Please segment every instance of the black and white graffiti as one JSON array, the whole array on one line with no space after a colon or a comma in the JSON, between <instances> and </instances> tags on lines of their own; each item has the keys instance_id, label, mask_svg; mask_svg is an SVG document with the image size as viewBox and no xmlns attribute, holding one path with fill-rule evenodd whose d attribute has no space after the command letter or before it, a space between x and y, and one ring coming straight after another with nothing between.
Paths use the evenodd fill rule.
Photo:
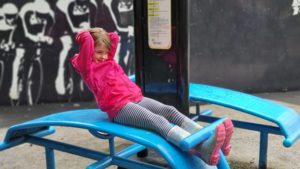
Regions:
<instances>
[{"instance_id":1,"label":"black and white graffiti","mask_svg":"<svg viewBox=\"0 0 300 169\"><path fill-rule=\"evenodd\" d=\"M293 0L292 5L291 5L293 9L293 15L295 15L299 14L300 10L300 0Z\"/></svg>"},{"instance_id":2,"label":"black and white graffiti","mask_svg":"<svg viewBox=\"0 0 300 169\"><path fill-rule=\"evenodd\" d=\"M78 51L78 47L75 43L74 35L80 30L98 26L104 28L108 31L117 31L121 39L117 53L116 59L128 74L134 73L133 7L133 0L28 0L24 0L20 1L16 0L0 2L0 103L13 105L28 104L32 105L40 102L71 101L92 99L92 96L84 84L71 67L68 60Z\"/></svg>"}]
</instances>

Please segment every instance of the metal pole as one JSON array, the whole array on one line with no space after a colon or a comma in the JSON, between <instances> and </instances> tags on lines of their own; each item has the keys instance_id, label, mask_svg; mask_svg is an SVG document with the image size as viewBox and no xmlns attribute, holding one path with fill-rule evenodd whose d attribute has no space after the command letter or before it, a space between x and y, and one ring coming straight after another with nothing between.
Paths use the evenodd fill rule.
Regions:
<instances>
[{"instance_id":1,"label":"metal pole","mask_svg":"<svg viewBox=\"0 0 300 169\"><path fill-rule=\"evenodd\" d=\"M45 147L46 163L47 169L55 169L55 163L54 150L51 148Z\"/></svg>"},{"instance_id":2,"label":"metal pole","mask_svg":"<svg viewBox=\"0 0 300 169\"><path fill-rule=\"evenodd\" d=\"M267 167L267 158L268 142L268 133L266 132L261 132L260 135L260 146L259 155L260 153L259 158L259 169L266 169Z\"/></svg>"}]
</instances>

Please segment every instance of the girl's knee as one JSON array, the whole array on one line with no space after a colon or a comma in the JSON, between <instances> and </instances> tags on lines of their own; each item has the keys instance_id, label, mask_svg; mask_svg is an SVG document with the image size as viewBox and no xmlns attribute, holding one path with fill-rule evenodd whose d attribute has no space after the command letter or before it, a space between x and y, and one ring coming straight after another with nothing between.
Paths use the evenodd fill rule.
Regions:
<instances>
[{"instance_id":1,"label":"girl's knee","mask_svg":"<svg viewBox=\"0 0 300 169\"><path fill-rule=\"evenodd\" d=\"M169 121L165 118L162 116L154 114L153 118L149 118L151 119L149 120L151 124L151 125L156 126L160 126L160 125L169 123Z\"/></svg>"},{"instance_id":2,"label":"girl's knee","mask_svg":"<svg viewBox=\"0 0 300 169\"><path fill-rule=\"evenodd\" d=\"M179 111L173 106L167 105L166 105L162 108L165 110L169 112Z\"/></svg>"}]
</instances>

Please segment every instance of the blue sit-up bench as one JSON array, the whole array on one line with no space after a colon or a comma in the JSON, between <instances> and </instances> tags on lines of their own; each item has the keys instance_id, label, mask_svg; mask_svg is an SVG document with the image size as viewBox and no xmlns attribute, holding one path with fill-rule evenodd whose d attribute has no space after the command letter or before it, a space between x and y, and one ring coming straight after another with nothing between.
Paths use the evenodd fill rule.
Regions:
<instances>
[{"instance_id":1,"label":"blue sit-up bench","mask_svg":"<svg viewBox=\"0 0 300 169\"><path fill-rule=\"evenodd\" d=\"M236 91L204 84L190 83L189 86L189 96L190 102L195 102L196 108L196 114L192 119L208 122L212 122L218 118L211 116L211 110L206 110L200 111L200 102L204 102L218 105L234 109L239 111L245 113L258 117L271 122L278 126L273 126L247 122L247 120L241 121L233 120L235 127L256 131L260 132L259 166L259 168L267 168L267 158L268 138L268 134L273 134L282 135L286 138L283 140L283 144L286 148L292 146L300 137L300 118L299 113L292 109L279 104L274 102L267 99L260 98L252 95Z\"/></svg>"},{"instance_id":2,"label":"blue sit-up bench","mask_svg":"<svg viewBox=\"0 0 300 169\"><path fill-rule=\"evenodd\" d=\"M96 160L96 162L87 166L88 169L101 169L115 164L121 168L150 169L163 169L164 167L135 160L129 157L135 154L142 153L147 148L151 148L157 151L166 161L170 167L175 169L208 168L220 168L225 169L229 168L228 164L222 152L220 150L220 160L218 166L208 166L197 157L188 154L187 152L177 148L155 133L140 129L125 126L110 122L106 114L97 109L82 109L57 113L46 116L10 127L7 132L3 142L0 145L0 151L25 143L29 143L45 147L45 152L47 169L55 169L55 161L54 150L57 150ZM110 149L109 153L100 152L75 145L64 143L49 139L43 137L55 133L55 126L61 126L85 129L91 133L95 137L108 140ZM189 150L191 146L209 137L212 133L215 127L215 124L221 123L224 119L220 119L203 129L187 138L180 143L184 150ZM114 143L114 137L119 137L134 142L135 144L129 146L118 152L115 152Z\"/></svg>"}]
</instances>

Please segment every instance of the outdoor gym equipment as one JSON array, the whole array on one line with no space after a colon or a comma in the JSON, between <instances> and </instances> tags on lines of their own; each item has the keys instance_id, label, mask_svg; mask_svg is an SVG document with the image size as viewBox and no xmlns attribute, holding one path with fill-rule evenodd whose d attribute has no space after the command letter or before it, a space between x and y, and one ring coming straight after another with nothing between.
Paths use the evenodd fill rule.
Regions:
<instances>
[{"instance_id":1,"label":"outdoor gym equipment","mask_svg":"<svg viewBox=\"0 0 300 169\"><path fill-rule=\"evenodd\" d=\"M105 168L112 165L116 165L125 168L152 169L163 169L164 167L127 158L139 152L142 152L138 155L143 157L142 151L146 148L151 148L157 151L167 162L171 168L178 169L205 168L209 167L197 157L189 154L172 145L163 138L156 134L145 130L130 127L110 122L106 114L98 109L83 109L81 110L76 110L63 112L50 115L33 120L10 127L7 132L3 142L0 145L0 151L25 143L35 144L44 147L46 159L47 169L55 169L55 161L54 150L57 150L96 160L96 162L86 167L90 169L101 168ZM85 129L91 133L94 136L100 139L107 139L109 143L109 153L101 152L49 139L43 137L54 133L55 129L54 126L61 126ZM198 141L209 137L214 129L214 123L201 130L182 141L182 145L188 150L190 145L195 144L195 138ZM134 144L127 147L118 152L115 152L114 141L115 136L134 142ZM229 168L226 159L220 151L221 159L218 164L218 168ZM219 124L221 120L214 122Z\"/></svg>"}]
</instances>

